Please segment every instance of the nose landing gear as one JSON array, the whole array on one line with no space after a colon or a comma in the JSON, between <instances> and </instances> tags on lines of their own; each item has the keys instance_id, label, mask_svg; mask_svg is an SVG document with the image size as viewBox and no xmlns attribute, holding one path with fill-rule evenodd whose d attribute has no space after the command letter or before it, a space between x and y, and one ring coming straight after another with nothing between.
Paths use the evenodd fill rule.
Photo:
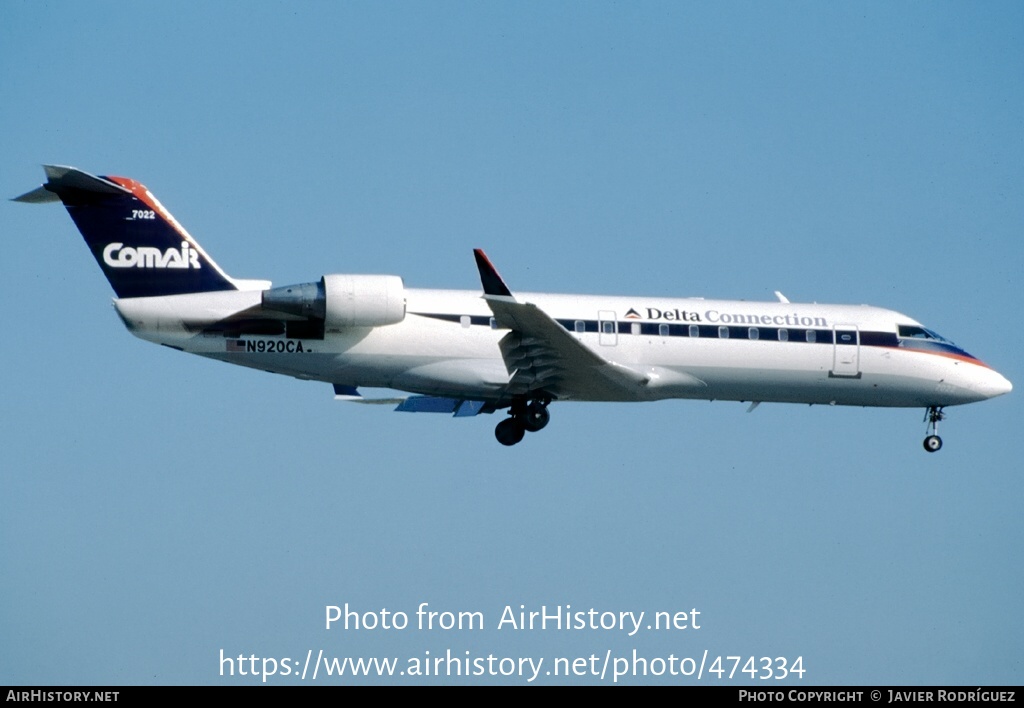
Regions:
<instances>
[{"instance_id":1,"label":"nose landing gear","mask_svg":"<svg viewBox=\"0 0 1024 708\"><path fill-rule=\"evenodd\" d=\"M526 432L536 432L544 428L550 420L550 412L546 409L551 400L547 398L537 398L527 401L526 397L520 397L513 400L510 410L510 417L498 423L495 429L495 436L499 443L509 446L519 443L524 437Z\"/></svg>"},{"instance_id":2,"label":"nose landing gear","mask_svg":"<svg viewBox=\"0 0 1024 708\"><path fill-rule=\"evenodd\" d=\"M942 439L937 435L938 423L946 417L941 407L935 406L931 406L926 410L925 419L928 422L927 435L923 442L924 449L929 452L935 452L942 448Z\"/></svg>"}]
</instances>

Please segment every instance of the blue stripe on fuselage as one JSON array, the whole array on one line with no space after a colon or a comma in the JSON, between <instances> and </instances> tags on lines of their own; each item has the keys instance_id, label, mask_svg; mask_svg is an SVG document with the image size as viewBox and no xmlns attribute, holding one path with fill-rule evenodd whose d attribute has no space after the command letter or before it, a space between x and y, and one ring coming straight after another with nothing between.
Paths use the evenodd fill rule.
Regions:
<instances>
[{"instance_id":1,"label":"blue stripe on fuselage","mask_svg":"<svg viewBox=\"0 0 1024 708\"><path fill-rule=\"evenodd\" d=\"M729 339L751 340L751 331L756 329L758 341L781 341L796 343L834 344L833 329L797 328L778 328L676 323L638 322L634 320L617 320L615 331L619 334L631 334L633 325L639 325L639 335L693 338L721 339L720 330L726 328ZM953 357L984 365L980 360L962 349L950 343L914 338L900 338L893 332L861 330L859 345L867 347L902 349ZM599 319L556 319L568 332L599 333ZM464 315L452 314L409 312L416 315L459 324ZM490 326L491 316L469 316L471 326ZM779 340L779 331L786 331L789 339ZM691 328L696 328L697 336L691 336ZM808 332L813 332L813 340L808 340Z\"/></svg>"}]
</instances>

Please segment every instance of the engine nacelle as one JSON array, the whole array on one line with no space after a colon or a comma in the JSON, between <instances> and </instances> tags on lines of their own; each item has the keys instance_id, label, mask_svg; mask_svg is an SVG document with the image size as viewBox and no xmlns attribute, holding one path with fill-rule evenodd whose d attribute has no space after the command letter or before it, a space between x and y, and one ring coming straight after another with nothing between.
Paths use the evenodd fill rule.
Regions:
<instances>
[{"instance_id":1,"label":"engine nacelle","mask_svg":"<svg viewBox=\"0 0 1024 708\"><path fill-rule=\"evenodd\" d=\"M279 287L266 290L262 293L262 304L265 309L306 318L323 319L326 331L352 327L379 326L398 323L404 319L406 306L402 279L398 276L382 275L355 275L334 274L322 276L321 282Z\"/></svg>"},{"instance_id":2,"label":"engine nacelle","mask_svg":"<svg viewBox=\"0 0 1024 708\"><path fill-rule=\"evenodd\" d=\"M321 282L326 293L325 326L327 330L357 326L377 326L395 324L403 320L406 312L406 305L403 280L399 277L387 275L324 275Z\"/></svg>"}]
</instances>

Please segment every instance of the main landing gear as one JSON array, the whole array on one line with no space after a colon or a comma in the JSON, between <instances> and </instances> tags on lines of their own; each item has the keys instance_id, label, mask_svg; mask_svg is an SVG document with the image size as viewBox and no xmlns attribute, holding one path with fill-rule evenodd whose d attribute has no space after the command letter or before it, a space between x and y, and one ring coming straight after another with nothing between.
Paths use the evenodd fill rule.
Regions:
<instances>
[{"instance_id":1,"label":"main landing gear","mask_svg":"<svg viewBox=\"0 0 1024 708\"><path fill-rule=\"evenodd\" d=\"M525 397L516 397L510 407L510 417L498 423L495 429L495 437L502 445L511 446L517 444L524 438L526 432L536 432L544 428L550 420L550 412L546 409L551 400L547 398L536 398L528 401Z\"/></svg>"},{"instance_id":2,"label":"main landing gear","mask_svg":"<svg viewBox=\"0 0 1024 708\"><path fill-rule=\"evenodd\" d=\"M942 448L942 441L937 432L939 422L944 419L945 415L942 411L942 407L931 406L926 410L925 419L928 422L927 435L923 442L924 449L929 452L935 452Z\"/></svg>"}]
</instances>

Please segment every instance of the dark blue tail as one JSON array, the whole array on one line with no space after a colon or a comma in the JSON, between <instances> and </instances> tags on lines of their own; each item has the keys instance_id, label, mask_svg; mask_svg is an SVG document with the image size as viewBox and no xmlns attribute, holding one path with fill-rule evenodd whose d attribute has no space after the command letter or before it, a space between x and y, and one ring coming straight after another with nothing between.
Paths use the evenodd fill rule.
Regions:
<instances>
[{"instance_id":1,"label":"dark blue tail","mask_svg":"<svg viewBox=\"0 0 1024 708\"><path fill-rule=\"evenodd\" d=\"M128 178L109 176L95 176L70 167L44 165L48 180L45 185L14 200L25 202L61 201L71 216L118 297L125 298L169 295L237 289L236 283L220 269L198 244L142 184Z\"/></svg>"}]
</instances>

